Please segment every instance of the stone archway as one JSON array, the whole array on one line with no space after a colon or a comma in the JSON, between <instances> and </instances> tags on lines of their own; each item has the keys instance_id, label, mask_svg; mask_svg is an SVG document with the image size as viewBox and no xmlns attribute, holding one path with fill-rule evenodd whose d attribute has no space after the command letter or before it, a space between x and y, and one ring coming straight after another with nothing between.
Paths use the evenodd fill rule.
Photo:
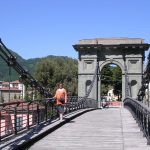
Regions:
<instances>
[{"instance_id":1,"label":"stone archway","mask_svg":"<svg viewBox=\"0 0 150 150\"><path fill-rule=\"evenodd\" d=\"M96 38L98 39L94 39L80 40L78 44L74 45L73 44L74 49L78 52L79 56L78 63L78 96L84 96L85 94L86 84L88 80L92 81L92 78L95 72L95 69L98 62L100 70L105 65L109 63L113 63L117 65L121 68L122 72L122 96L123 100L126 96L126 84L130 85L129 95L127 95L132 97L132 98L136 98L142 81L143 70L144 58L145 60L144 52L149 49L149 44L145 43L143 39L139 38ZM94 82L93 88L89 96L91 98L95 99L99 101L101 96L99 91L101 82L100 82L97 77L95 84ZM127 76L128 80L127 82L126 78Z\"/></svg>"},{"instance_id":2,"label":"stone archway","mask_svg":"<svg viewBox=\"0 0 150 150\"><path fill-rule=\"evenodd\" d=\"M122 71L122 74L124 74L124 68L122 64L116 60L113 60L109 59L104 62L100 63L100 67L99 65L100 71L101 71L104 66L108 64L114 64L120 67Z\"/></svg>"},{"instance_id":3,"label":"stone archway","mask_svg":"<svg viewBox=\"0 0 150 150\"><path fill-rule=\"evenodd\" d=\"M121 70L122 74L122 81L124 77L124 68L121 63L116 60L106 60L106 61L102 63L100 61L99 63L99 67L100 73L104 67L105 66L111 64L117 65ZM125 97L123 92L124 90L124 82L122 82L122 90L123 88L122 92L122 96ZM98 87L100 94L101 92L101 88L102 87ZM97 81L100 82L99 85L101 86L101 81L102 80ZM100 75L101 77L101 74ZM101 98L101 95L100 96Z\"/></svg>"}]
</instances>

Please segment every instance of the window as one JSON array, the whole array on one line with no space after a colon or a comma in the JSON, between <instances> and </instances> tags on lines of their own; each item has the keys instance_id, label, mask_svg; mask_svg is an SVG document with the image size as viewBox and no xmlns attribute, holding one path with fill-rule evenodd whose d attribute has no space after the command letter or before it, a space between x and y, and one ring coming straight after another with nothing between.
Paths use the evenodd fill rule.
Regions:
<instances>
[{"instance_id":1,"label":"window","mask_svg":"<svg viewBox=\"0 0 150 150\"><path fill-rule=\"evenodd\" d=\"M17 131L21 129L22 129L23 125L23 121L22 117L18 116L20 117L17 116Z\"/></svg>"}]
</instances>

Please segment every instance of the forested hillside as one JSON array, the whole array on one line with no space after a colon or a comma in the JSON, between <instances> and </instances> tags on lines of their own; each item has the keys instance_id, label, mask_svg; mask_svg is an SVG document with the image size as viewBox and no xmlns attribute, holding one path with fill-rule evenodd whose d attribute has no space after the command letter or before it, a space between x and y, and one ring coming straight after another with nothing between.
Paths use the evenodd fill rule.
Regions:
<instances>
[{"instance_id":1,"label":"forested hillside","mask_svg":"<svg viewBox=\"0 0 150 150\"><path fill-rule=\"evenodd\" d=\"M9 68L5 61L0 57L0 81L7 81L11 80L12 81L18 79L18 76L16 72L12 69L11 70L11 76L9 76ZM10 50L13 55L17 58L17 60L21 66L22 66L26 69L27 69L26 64L26 60L24 59L16 53Z\"/></svg>"},{"instance_id":2,"label":"forested hillside","mask_svg":"<svg viewBox=\"0 0 150 150\"><path fill-rule=\"evenodd\" d=\"M51 55L44 58L38 58L26 59L28 60L24 59L16 53L12 51L11 52L17 59L17 61L25 70L30 71L28 72L34 76L34 74L35 66L42 60L46 58L49 59L55 59L56 61L62 59L62 60L66 60L66 64L68 59L70 61L71 61L75 64L73 65L77 65L77 61L78 60L74 59L64 56L53 56ZM20 77L19 76L13 68L11 70L11 74L9 77L9 68L4 60L0 57L0 81L7 81L12 80L10 81L16 80Z\"/></svg>"}]
</instances>

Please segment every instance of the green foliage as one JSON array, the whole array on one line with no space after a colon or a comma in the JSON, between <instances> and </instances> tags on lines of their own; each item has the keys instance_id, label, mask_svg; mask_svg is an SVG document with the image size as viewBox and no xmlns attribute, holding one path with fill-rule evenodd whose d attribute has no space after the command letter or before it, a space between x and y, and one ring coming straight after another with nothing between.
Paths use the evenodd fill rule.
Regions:
<instances>
[{"instance_id":1,"label":"green foliage","mask_svg":"<svg viewBox=\"0 0 150 150\"><path fill-rule=\"evenodd\" d=\"M9 74L9 68L6 62L0 57L0 81L9 81L9 80L11 81L18 80L19 76L19 74L12 68L11 67L10 77ZM34 67L37 63L37 62L41 60L41 58L37 58L31 59L26 60L24 59L16 53L11 50L10 51L13 55L14 56L15 56L18 63L26 70L33 75L34 71Z\"/></svg>"},{"instance_id":2,"label":"green foliage","mask_svg":"<svg viewBox=\"0 0 150 150\"><path fill-rule=\"evenodd\" d=\"M101 89L101 94L103 95L107 95L108 90L111 88L115 89L114 90L114 94L119 96L120 94L121 96L122 86L122 73L121 69L117 66L114 66L109 64L105 66L104 67L101 72L101 84L102 82Z\"/></svg>"},{"instance_id":3,"label":"green foliage","mask_svg":"<svg viewBox=\"0 0 150 150\"><path fill-rule=\"evenodd\" d=\"M30 101L29 95L26 91L25 95L25 99L24 97L25 101Z\"/></svg>"},{"instance_id":4,"label":"green foliage","mask_svg":"<svg viewBox=\"0 0 150 150\"><path fill-rule=\"evenodd\" d=\"M12 68L11 70L11 74L10 72L11 76L9 76L9 69L10 69L4 61L0 58L0 71L1 69L0 74L0 81L7 81L12 80L10 81L16 80L16 79L18 75Z\"/></svg>"},{"instance_id":5,"label":"green foliage","mask_svg":"<svg viewBox=\"0 0 150 150\"><path fill-rule=\"evenodd\" d=\"M15 99L17 99L17 95L15 93L14 98Z\"/></svg>"},{"instance_id":6,"label":"green foliage","mask_svg":"<svg viewBox=\"0 0 150 150\"><path fill-rule=\"evenodd\" d=\"M63 82L65 87L70 95L77 95L77 61L78 60L67 57L60 56L62 57L60 57L51 55L44 58L38 58L30 59L26 60L24 59L16 53L10 50L12 54L16 57L18 63L33 76L35 75L35 77L38 81L43 86L47 89L48 89L53 95L56 89L56 84L60 82ZM5 61L0 57L0 81L11 81L18 80L20 75L12 68L10 69L7 65ZM37 91L33 94L35 94L35 99L39 99L43 96L41 95ZM25 98L28 102L30 98L30 94L28 93L25 94ZM28 86L23 80L23 82L28 89ZM10 77L9 75L9 71L11 71L10 73Z\"/></svg>"},{"instance_id":7,"label":"green foliage","mask_svg":"<svg viewBox=\"0 0 150 150\"><path fill-rule=\"evenodd\" d=\"M114 94L117 95L118 95L118 98L121 94L122 88L122 72L120 68L119 67L115 67L113 70L113 74L114 86L113 84L114 88Z\"/></svg>"},{"instance_id":8,"label":"green foliage","mask_svg":"<svg viewBox=\"0 0 150 150\"><path fill-rule=\"evenodd\" d=\"M4 103L4 95L2 93L0 101L2 103Z\"/></svg>"},{"instance_id":9,"label":"green foliage","mask_svg":"<svg viewBox=\"0 0 150 150\"><path fill-rule=\"evenodd\" d=\"M46 57L48 58L44 58L36 65L35 70L35 77L41 84L42 85L46 88L54 95L55 91L57 87L57 84L60 82L64 83L64 87L66 88L69 95L77 95L77 60L74 60L70 58L66 57L56 57L50 58Z\"/></svg>"},{"instance_id":10,"label":"green foliage","mask_svg":"<svg viewBox=\"0 0 150 150\"><path fill-rule=\"evenodd\" d=\"M108 89L109 91L109 86L112 85L113 80L112 79L113 74L112 69L110 65L105 65L107 66L104 66L101 72L101 85L102 83L101 88L101 94L104 95L102 96L107 95Z\"/></svg>"},{"instance_id":11,"label":"green foliage","mask_svg":"<svg viewBox=\"0 0 150 150\"><path fill-rule=\"evenodd\" d=\"M122 72L120 68L118 67L113 67L113 71L112 69L113 73L113 81L121 81L122 79Z\"/></svg>"}]
</instances>

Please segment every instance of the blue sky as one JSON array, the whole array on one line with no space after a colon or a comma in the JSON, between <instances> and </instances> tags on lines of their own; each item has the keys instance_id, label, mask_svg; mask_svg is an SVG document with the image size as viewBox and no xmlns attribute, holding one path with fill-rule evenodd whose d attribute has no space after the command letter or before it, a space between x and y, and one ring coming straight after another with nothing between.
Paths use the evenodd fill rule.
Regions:
<instances>
[{"instance_id":1,"label":"blue sky","mask_svg":"<svg viewBox=\"0 0 150 150\"><path fill-rule=\"evenodd\" d=\"M150 43L150 0L1 0L0 3L1 7L0 12L0 37L7 47L13 50L26 59L39 57L43 57L48 55L65 56L74 58L78 58L78 53L73 49L72 45L76 44L79 40L84 39L101 38L120 37L139 38L144 38L146 43ZM147 51L146 55L149 53Z\"/></svg>"}]
</instances>

